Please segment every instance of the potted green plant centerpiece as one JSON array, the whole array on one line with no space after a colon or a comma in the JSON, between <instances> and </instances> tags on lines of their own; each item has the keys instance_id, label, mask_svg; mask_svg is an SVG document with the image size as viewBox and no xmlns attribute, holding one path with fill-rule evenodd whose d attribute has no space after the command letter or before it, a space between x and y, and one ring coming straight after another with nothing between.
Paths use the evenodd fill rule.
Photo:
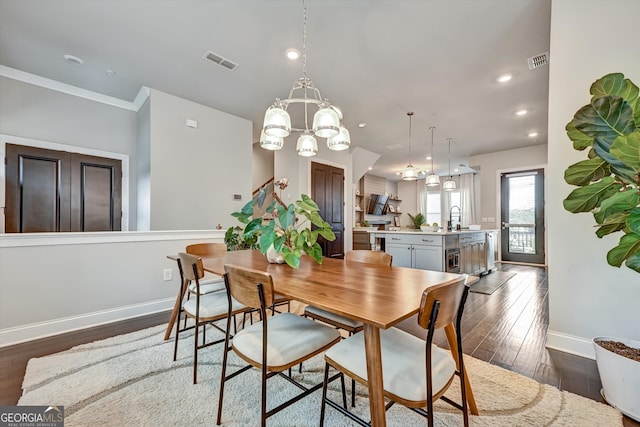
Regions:
<instances>
[{"instance_id":1,"label":"potted green plant centerpiece","mask_svg":"<svg viewBox=\"0 0 640 427\"><path fill-rule=\"evenodd\" d=\"M318 263L322 263L322 250L318 240L320 236L329 241L336 240L330 224L323 220L320 215L318 206L309 196L302 194L300 199L286 206L274 192L274 201L268 206L265 216L254 217L254 205L262 206L266 197L266 192L262 188L257 197L246 204L241 211L232 213L244 226L238 236L242 242L250 242L268 257L270 262L286 263L293 268L299 268L301 255L305 253L310 256ZM233 237L233 227L226 231ZM275 184L280 183L280 189L283 185L282 180Z\"/></svg>"},{"instance_id":2,"label":"potted green plant centerpiece","mask_svg":"<svg viewBox=\"0 0 640 427\"><path fill-rule=\"evenodd\" d=\"M591 212L597 224L596 234L599 238L612 233L623 233L618 244L607 253L607 263L620 268L622 264L640 274L640 107L639 88L621 73L607 74L592 84L590 91L592 97L589 104L579 109L565 128L575 150L587 150L587 159L570 166L565 170L565 182L578 187L571 192L564 201L564 208L572 213ZM640 421L640 341L610 337L599 337L594 339L597 363L603 387L603 395L608 402L632 418Z\"/></svg>"}]
</instances>

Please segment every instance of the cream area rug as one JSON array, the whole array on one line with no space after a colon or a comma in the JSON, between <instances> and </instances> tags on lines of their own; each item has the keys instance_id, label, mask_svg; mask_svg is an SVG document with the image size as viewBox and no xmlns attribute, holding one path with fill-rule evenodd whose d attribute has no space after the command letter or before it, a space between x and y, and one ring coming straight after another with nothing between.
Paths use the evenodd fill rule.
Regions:
<instances>
[{"instance_id":1,"label":"cream area rug","mask_svg":"<svg viewBox=\"0 0 640 427\"><path fill-rule=\"evenodd\" d=\"M163 341L164 326L160 326L75 347L63 352L29 361L23 385L23 394L18 405L63 405L65 409L65 426L215 426L222 355L222 344L199 351L199 384L192 385L192 336L181 334L177 361L173 362L173 340ZM465 361L481 415L469 417L471 426L622 426L622 417L618 411L606 405L552 387L467 356ZM229 381L226 386L222 421L224 426L259 426L260 373L254 368ZM319 421L321 390L266 420L269 426L317 426ZM388 426L425 426L425 419L400 405L394 405L387 413ZM277 376L269 381L268 408L274 407L285 399L297 393L298 389ZM314 384L323 380L324 358L320 355L305 363L301 374L294 372L295 377L303 383ZM463 421L460 412L440 402L436 411L435 422L437 426L461 426ZM368 419L369 413L366 388L358 385L355 413ZM325 426L351 426L355 424L328 406ZM339 381L333 381L330 394L334 400L340 402ZM231 370L244 364L231 351L230 356ZM447 394L458 401L458 388L453 385ZM348 393L351 382L346 380Z\"/></svg>"}]
</instances>

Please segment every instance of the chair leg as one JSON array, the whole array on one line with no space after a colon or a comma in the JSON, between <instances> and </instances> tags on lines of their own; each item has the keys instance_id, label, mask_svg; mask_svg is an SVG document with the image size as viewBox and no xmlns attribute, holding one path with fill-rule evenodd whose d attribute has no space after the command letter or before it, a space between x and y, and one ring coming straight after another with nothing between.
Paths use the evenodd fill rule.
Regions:
<instances>
[{"instance_id":1,"label":"chair leg","mask_svg":"<svg viewBox=\"0 0 640 427\"><path fill-rule=\"evenodd\" d=\"M175 363L177 356L178 342L179 334L180 314L179 312L178 317L176 323L175 321L176 327L175 337L174 350L173 360Z\"/></svg>"},{"instance_id":2,"label":"chair leg","mask_svg":"<svg viewBox=\"0 0 640 427\"><path fill-rule=\"evenodd\" d=\"M323 387L321 404L321 408L320 421L319 426L322 427L324 426L324 420L326 405L326 397L328 385L329 367L328 363L325 363L325 370L324 374Z\"/></svg>"},{"instance_id":3,"label":"chair leg","mask_svg":"<svg viewBox=\"0 0 640 427\"><path fill-rule=\"evenodd\" d=\"M196 318L196 321L194 335L194 357L193 378L193 384L197 384L197 366L198 344L198 322Z\"/></svg>"},{"instance_id":4,"label":"chair leg","mask_svg":"<svg viewBox=\"0 0 640 427\"><path fill-rule=\"evenodd\" d=\"M216 424L219 425L221 424L221 418L223 402L224 391L224 387L226 379L226 375L227 361L229 350L229 338L230 324L225 327L227 332L225 338L223 352L223 357L221 373L220 386L219 398L218 403L218 408Z\"/></svg>"},{"instance_id":5,"label":"chair leg","mask_svg":"<svg viewBox=\"0 0 640 427\"><path fill-rule=\"evenodd\" d=\"M262 372L262 380L261 403L261 427L266 427L266 415L267 409L266 410L267 389L266 391L267 383L266 385L267 377L267 373L266 366L263 365L261 370Z\"/></svg>"},{"instance_id":6,"label":"chair leg","mask_svg":"<svg viewBox=\"0 0 640 427\"><path fill-rule=\"evenodd\" d=\"M351 406L354 407L355 407L355 392L356 382L353 378L352 380L351 389Z\"/></svg>"}]
</instances>

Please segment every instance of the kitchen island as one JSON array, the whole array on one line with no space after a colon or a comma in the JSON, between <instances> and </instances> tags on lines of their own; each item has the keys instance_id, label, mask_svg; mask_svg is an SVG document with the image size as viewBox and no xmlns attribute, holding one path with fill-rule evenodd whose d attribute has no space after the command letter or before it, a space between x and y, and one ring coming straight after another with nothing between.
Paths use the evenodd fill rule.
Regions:
<instances>
[{"instance_id":1,"label":"kitchen island","mask_svg":"<svg viewBox=\"0 0 640 427\"><path fill-rule=\"evenodd\" d=\"M365 230L369 235L369 242L372 249L382 249L393 256L393 265L398 266L430 270L472 274L477 275L490 273L495 267L497 252L498 230L494 229L449 231L426 231L406 229L396 231L386 230Z\"/></svg>"}]
</instances>

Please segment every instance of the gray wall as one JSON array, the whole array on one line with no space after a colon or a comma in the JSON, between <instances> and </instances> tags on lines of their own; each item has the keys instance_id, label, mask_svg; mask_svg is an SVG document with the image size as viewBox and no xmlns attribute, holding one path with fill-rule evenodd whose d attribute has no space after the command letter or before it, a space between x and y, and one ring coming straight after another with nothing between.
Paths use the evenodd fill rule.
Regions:
<instances>
[{"instance_id":1,"label":"gray wall","mask_svg":"<svg viewBox=\"0 0 640 427\"><path fill-rule=\"evenodd\" d=\"M214 229L218 223L225 228L237 223L230 213L238 210L251 198L252 172L252 122L172 95L152 89L150 97L151 108L150 135L150 172L151 230L183 230ZM185 126L186 119L196 120L199 126L195 129ZM240 194L242 199L238 201L233 200L233 194Z\"/></svg>"}]
</instances>

